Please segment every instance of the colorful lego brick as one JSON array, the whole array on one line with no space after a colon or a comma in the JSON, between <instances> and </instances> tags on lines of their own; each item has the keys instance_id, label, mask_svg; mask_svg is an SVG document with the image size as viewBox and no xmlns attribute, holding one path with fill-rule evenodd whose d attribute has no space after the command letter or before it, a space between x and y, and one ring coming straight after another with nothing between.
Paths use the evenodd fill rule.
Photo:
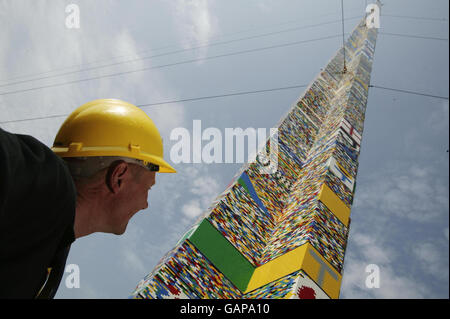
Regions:
<instances>
[{"instance_id":1,"label":"colorful lego brick","mask_svg":"<svg viewBox=\"0 0 450 319\"><path fill-rule=\"evenodd\" d=\"M188 287L192 293L201 298L237 298L241 294L238 288L233 285L198 249L187 240L186 240L167 261L163 264L161 268L157 273L166 282L170 282L175 279L183 282L184 286Z\"/></svg>"},{"instance_id":2,"label":"colorful lego brick","mask_svg":"<svg viewBox=\"0 0 450 319\"><path fill-rule=\"evenodd\" d=\"M330 299L325 293L304 271L300 270L272 282L264 286L247 293L242 297L245 299L320 299Z\"/></svg>"},{"instance_id":3,"label":"colorful lego brick","mask_svg":"<svg viewBox=\"0 0 450 319\"><path fill-rule=\"evenodd\" d=\"M167 271L171 273L162 275L158 274L154 275L148 280L143 280L136 288L131 298L136 299L198 299L199 297L194 293L186 286L182 280L175 275L167 268L162 268L161 272Z\"/></svg>"},{"instance_id":4,"label":"colorful lego brick","mask_svg":"<svg viewBox=\"0 0 450 319\"><path fill-rule=\"evenodd\" d=\"M350 214L350 208L330 189L325 183L321 188L319 196L319 200L342 222L347 227Z\"/></svg>"},{"instance_id":5,"label":"colorful lego brick","mask_svg":"<svg viewBox=\"0 0 450 319\"><path fill-rule=\"evenodd\" d=\"M299 208L292 206L293 212L285 212L289 215L285 218L274 231L272 237L268 241L261 260L261 264L267 263L271 260L280 256L308 242L340 273L343 267L345 249L348 235L348 228L334 216L329 209L314 197Z\"/></svg>"},{"instance_id":6,"label":"colorful lego brick","mask_svg":"<svg viewBox=\"0 0 450 319\"><path fill-rule=\"evenodd\" d=\"M343 185L347 187L350 191L353 191L355 182L353 178L345 169L341 167L334 158L335 157L330 157L328 164L331 172L334 175L341 181L342 181Z\"/></svg>"},{"instance_id":7,"label":"colorful lego brick","mask_svg":"<svg viewBox=\"0 0 450 319\"><path fill-rule=\"evenodd\" d=\"M217 269L238 288L244 292L254 270L253 266L245 257L241 255L237 249L233 246L205 219L200 225L195 232L189 239L192 243Z\"/></svg>"},{"instance_id":8,"label":"colorful lego brick","mask_svg":"<svg viewBox=\"0 0 450 319\"><path fill-rule=\"evenodd\" d=\"M307 243L291 251L256 268L250 281L247 288L246 293L256 289L296 271L302 270L328 295L332 298L338 298L340 288L341 276L311 245Z\"/></svg>"}]
</instances>

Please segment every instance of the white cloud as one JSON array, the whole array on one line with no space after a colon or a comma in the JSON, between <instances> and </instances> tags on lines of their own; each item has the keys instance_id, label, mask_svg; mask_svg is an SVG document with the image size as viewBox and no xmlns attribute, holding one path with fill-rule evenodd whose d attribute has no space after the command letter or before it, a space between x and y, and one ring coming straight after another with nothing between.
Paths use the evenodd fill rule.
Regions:
<instances>
[{"instance_id":1,"label":"white cloud","mask_svg":"<svg viewBox=\"0 0 450 319\"><path fill-rule=\"evenodd\" d=\"M366 287L366 278L370 275L366 271L366 267L371 263L365 262L355 258L349 258L344 274L341 289L341 298L348 299L364 299L368 298L389 299L427 298L427 290L421 282L422 278L411 278L396 272L394 266L384 265L378 265L380 270L380 288L370 288Z\"/></svg>"},{"instance_id":2,"label":"white cloud","mask_svg":"<svg viewBox=\"0 0 450 319\"><path fill-rule=\"evenodd\" d=\"M397 248L390 245L388 238L376 237L372 234L357 232L351 234L351 243L353 246L346 257L343 279L341 289L341 298L376 298L387 299L426 298L428 294L427 289L423 284L423 278L415 278L410 275L408 276L396 267L398 261ZM370 264L375 264L380 268L379 276L380 288L370 288L366 286L366 280L370 273L366 272L366 267Z\"/></svg>"},{"instance_id":3,"label":"white cloud","mask_svg":"<svg viewBox=\"0 0 450 319\"><path fill-rule=\"evenodd\" d=\"M446 261L442 252L437 245L429 242L424 242L426 243L421 243L414 247L413 248L413 253L417 259L418 259L422 269L427 273L431 275L440 281L448 281L448 255Z\"/></svg>"},{"instance_id":4,"label":"white cloud","mask_svg":"<svg viewBox=\"0 0 450 319\"><path fill-rule=\"evenodd\" d=\"M209 43L211 37L216 33L217 27L217 23L210 9L211 1L203 0L178 0L174 2L177 25L182 42L182 46L185 48L189 48L206 45ZM206 56L207 48L203 48L198 51L198 56L202 58Z\"/></svg>"},{"instance_id":5,"label":"white cloud","mask_svg":"<svg viewBox=\"0 0 450 319\"><path fill-rule=\"evenodd\" d=\"M393 168L387 169L373 173L369 176L365 178L364 182L358 185L355 203L355 207L361 207L375 209L381 213L388 214L415 221L424 222L434 222L446 212L448 211L449 200L448 199L448 188L442 179L437 178L440 175L429 167L422 167L415 164L404 163L393 163Z\"/></svg>"},{"instance_id":6,"label":"white cloud","mask_svg":"<svg viewBox=\"0 0 450 319\"><path fill-rule=\"evenodd\" d=\"M431 110L430 115L427 121L427 125L433 132L441 134L446 131L448 132L449 128L449 105L448 101L443 101L441 104L437 105Z\"/></svg>"},{"instance_id":7,"label":"white cloud","mask_svg":"<svg viewBox=\"0 0 450 319\"><path fill-rule=\"evenodd\" d=\"M380 288L371 289L375 298L392 299L396 299L427 298L428 294L427 290L424 286L421 278L414 278L408 277L401 275L392 268L388 267L380 268Z\"/></svg>"},{"instance_id":8,"label":"white cloud","mask_svg":"<svg viewBox=\"0 0 450 319\"><path fill-rule=\"evenodd\" d=\"M192 195L191 198L194 197L187 204L183 205L182 210L183 214L188 217L192 219L200 216L209 206L214 198L218 195L220 190L219 185L215 179L207 175L209 170L206 167L201 170L194 167L187 171L187 178L186 185Z\"/></svg>"},{"instance_id":9,"label":"white cloud","mask_svg":"<svg viewBox=\"0 0 450 319\"><path fill-rule=\"evenodd\" d=\"M353 242L357 245L365 260L370 264L388 264L392 262L395 253L391 249L386 246L381 246L379 239L372 237L367 234L360 233L352 234L352 238Z\"/></svg>"},{"instance_id":10,"label":"white cloud","mask_svg":"<svg viewBox=\"0 0 450 319\"><path fill-rule=\"evenodd\" d=\"M426 230L435 227L442 229L442 223L448 213L448 185L437 167L404 161L391 161L376 171L366 172L363 180L359 180L352 214L363 214L354 217L349 238L342 288L343 298L426 298L433 297L433 292L443 283L448 282L448 246L444 250L438 240ZM377 264L380 268L380 289L370 289L365 286L366 277L365 267L369 264ZM402 233L401 229L409 230Z\"/></svg>"},{"instance_id":11,"label":"white cloud","mask_svg":"<svg viewBox=\"0 0 450 319\"><path fill-rule=\"evenodd\" d=\"M212 178L208 176L202 176L200 177L199 177L193 181L193 187L191 190L192 193L198 195L206 196L217 195L217 194L219 190L219 186L215 179Z\"/></svg>"},{"instance_id":12,"label":"white cloud","mask_svg":"<svg viewBox=\"0 0 450 319\"><path fill-rule=\"evenodd\" d=\"M182 210L183 214L189 218L193 219L194 218L198 217L202 212L202 210L200 207L199 202L195 200L191 200L191 201L184 205L183 204Z\"/></svg>"},{"instance_id":13,"label":"white cloud","mask_svg":"<svg viewBox=\"0 0 450 319\"><path fill-rule=\"evenodd\" d=\"M129 224L127 227L126 235L120 238L119 243L119 252L121 256L121 261L122 267L128 271L133 272L143 273L146 269L145 264L143 260L142 255L139 251L142 242L142 238L145 238L145 233L143 229L138 227L134 224Z\"/></svg>"},{"instance_id":14,"label":"white cloud","mask_svg":"<svg viewBox=\"0 0 450 319\"><path fill-rule=\"evenodd\" d=\"M271 0L267 0L263 1L257 1L256 3L257 7L262 13L267 14L271 13L273 10L273 8L276 3L275 1Z\"/></svg>"}]
</instances>

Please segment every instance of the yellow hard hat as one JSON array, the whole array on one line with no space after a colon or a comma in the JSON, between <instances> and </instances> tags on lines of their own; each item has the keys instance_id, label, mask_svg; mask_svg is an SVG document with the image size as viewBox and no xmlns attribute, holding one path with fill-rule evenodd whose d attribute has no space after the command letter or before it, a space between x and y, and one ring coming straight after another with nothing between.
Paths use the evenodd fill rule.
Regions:
<instances>
[{"instance_id":1,"label":"yellow hard hat","mask_svg":"<svg viewBox=\"0 0 450 319\"><path fill-rule=\"evenodd\" d=\"M162 139L156 126L143 110L133 105L117 99L99 99L87 103L76 109L63 123L55 138L52 149L55 153L61 157L119 156L141 160L145 163L150 163L159 166L159 173L175 173L175 169L163 159L163 146Z\"/></svg>"}]
</instances>

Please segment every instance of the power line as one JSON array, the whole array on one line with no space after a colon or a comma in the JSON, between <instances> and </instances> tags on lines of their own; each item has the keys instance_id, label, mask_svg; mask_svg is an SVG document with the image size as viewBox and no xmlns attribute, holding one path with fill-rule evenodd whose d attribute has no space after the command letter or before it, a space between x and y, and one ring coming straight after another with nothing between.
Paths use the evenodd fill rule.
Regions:
<instances>
[{"instance_id":1,"label":"power line","mask_svg":"<svg viewBox=\"0 0 450 319\"><path fill-rule=\"evenodd\" d=\"M236 39L197 46L192 48L184 49L177 50L145 57L141 57L112 63L104 65L90 67L72 71L41 77L40 77L2 84L0 84L0 87L3 87L13 85L20 84L37 80L40 80L58 77L77 73L99 69L129 63L151 59L164 56L171 55L188 51L192 51L198 49L233 43L236 42L253 39L274 35L309 28L322 26L324 25L337 23L342 20L335 20L322 23L290 28L278 31L267 33L246 37ZM351 20L360 17L353 17L346 20Z\"/></svg>"},{"instance_id":2,"label":"power line","mask_svg":"<svg viewBox=\"0 0 450 319\"><path fill-rule=\"evenodd\" d=\"M379 32L379 34L395 36L404 37L415 38L424 39L435 40L444 41L448 41L448 38L442 38L425 36L413 35L403 34L395 33Z\"/></svg>"},{"instance_id":3,"label":"power line","mask_svg":"<svg viewBox=\"0 0 450 319\"><path fill-rule=\"evenodd\" d=\"M162 105L194 101L202 100L219 98L235 96L253 94L269 92L285 90L289 90L290 89L306 87L308 85L296 85L292 86L289 86L274 88L258 90L248 91L235 92L223 94L207 96L198 97L181 99L175 100L170 100L162 102L140 104L135 105L142 108L146 107ZM70 114L60 114L58 115L53 115L37 117L22 119L6 121L1 121L0 124L12 123L39 120L53 118L66 117Z\"/></svg>"},{"instance_id":4,"label":"power line","mask_svg":"<svg viewBox=\"0 0 450 319\"><path fill-rule=\"evenodd\" d=\"M150 59L179 53L208 47L227 44L240 41L273 35L287 32L330 24L331 24L341 21L339 20L335 20L322 23L297 27L253 36L208 44L186 49L177 50L168 52L145 57L141 57L119 62L87 68L43 77L39 77L25 80L1 84L0 87L2 87L24 83L32 81L53 78L82 72L114 66L128 63ZM381 34L394 36L414 38L447 41L449 39L435 37L411 35L395 33L379 32ZM359 17L353 17L344 19L343 6L343 0L341 0L342 9L341 16L343 35L342 33L343 42L344 44L344 20L351 20ZM62 69L57 69L39 74L45 74L51 72L71 68L70 66ZM99 62L103 60L98 61L85 64L91 64ZM345 48L344 50L344 66L345 64ZM407 17L410 18L420 18L418 17ZM392 14L387 16L393 16ZM147 52L148 50L141 52Z\"/></svg>"},{"instance_id":5,"label":"power line","mask_svg":"<svg viewBox=\"0 0 450 319\"><path fill-rule=\"evenodd\" d=\"M437 21L444 22L449 21L445 18L439 18L423 17L411 16L397 15L385 14L381 14L381 16L392 17L399 18L403 18L420 20L424 20Z\"/></svg>"},{"instance_id":6,"label":"power line","mask_svg":"<svg viewBox=\"0 0 450 319\"><path fill-rule=\"evenodd\" d=\"M26 92L42 89L62 86L76 83L83 82L122 75L145 71L154 69L158 69L173 66L209 60L225 57L232 56L260 51L273 49L318 41L330 39L340 37L340 35L333 35L329 36L306 40L297 41L293 42L270 46L246 50L229 53L202 58L187 60L163 65L147 67L134 70L124 71L105 75L70 81L30 88L4 92L0 93L0 96Z\"/></svg>"},{"instance_id":7,"label":"power line","mask_svg":"<svg viewBox=\"0 0 450 319\"><path fill-rule=\"evenodd\" d=\"M195 98L190 98L186 99L174 100L165 102L153 103L137 105L140 107L145 107L158 105L169 104L177 103L182 102L194 101L208 99L220 98L225 97L242 95L259 93L277 91L298 88L306 87L308 85L294 85L296 86L291 86L276 88L267 89L251 91L240 92L224 94L219 95L207 96Z\"/></svg>"},{"instance_id":8,"label":"power line","mask_svg":"<svg viewBox=\"0 0 450 319\"><path fill-rule=\"evenodd\" d=\"M253 94L286 90L297 88L307 87L308 86L303 84L301 85L297 85L266 89L258 90L235 92L215 95L181 99L164 101L165 102L160 102L141 104L136 105L141 108L146 107L162 105L194 101L227 97L234 96ZM374 85L369 85L369 87L410 94L418 95L435 98L444 99L448 100L448 97L439 96L412 91L390 88ZM5 121L1 121L0 124L4 124L22 122L62 117L66 117L70 114L60 114L58 115L52 115L37 117L22 119Z\"/></svg>"},{"instance_id":9,"label":"power line","mask_svg":"<svg viewBox=\"0 0 450 319\"><path fill-rule=\"evenodd\" d=\"M29 118L21 119L6 121L1 121L0 124L4 124L21 122L25 122L30 121L47 119L52 118L66 117L70 114L61 114L59 115L51 115L39 117L35 117Z\"/></svg>"},{"instance_id":10,"label":"power line","mask_svg":"<svg viewBox=\"0 0 450 319\"><path fill-rule=\"evenodd\" d=\"M345 42L344 33L345 35L344 28L344 7L343 0L341 0L341 15L342 33L342 37L343 55L343 71L345 74L346 70L346 57Z\"/></svg>"},{"instance_id":11,"label":"power line","mask_svg":"<svg viewBox=\"0 0 450 319\"><path fill-rule=\"evenodd\" d=\"M433 95L419 92L406 90L400 89L390 88L374 85L369 85L369 87L370 87L387 90L404 93L417 95L435 98L448 100L449 99L448 97Z\"/></svg>"},{"instance_id":12,"label":"power line","mask_svg":"<svg viewBox=\"0 0 450 319\"><path fill-rule=\"evenodd\" d=\"M167 46L161 47L154 49L148 49L141 51L137 52L132 55L125 55L117 56L106 59L102 59L82 64L74 65L57 69L47 71L43 72L26 75L18 76L12 78L0 80L2 82L18 79L24 78L37 75L47 74L52 72L65 70L77 67L80 67L101 62L110 61L120 58L135 56L138 54L146 53L152 50L152 52L170 48L174 47L178 47L178 45L169 45ZM236 34L245 33L251 31L255 29L261 29L259 28L250 28L252 29L243 30L236 32L225 34L218 36L212 38L214 39L221 38L235 35ZM288 29L285 31L279 31L284 32L291 31L297 29L312 27L339 22L340 20L335 21L327 22L321 24L309 25ZM263 27L263 29L269 27L279 26L293 23L294 22L298 22L298 19L286 22L274 24L270 26ZM197 48L188 48L190 49L179 50L180 52L189 50L193 50ZM191 45L193 42L185 42L184 45ZM315 19L327 16L330 16L330 14L317 17ZM354 17L347 19L349 20L354 19L359 17ZM169 52L168 55L173 53ZM165 55L164 53L160 56ZM311 18L306 20L311 20ZM15 84L14 82L10 84Z\"/></svg>"}]
</instances>

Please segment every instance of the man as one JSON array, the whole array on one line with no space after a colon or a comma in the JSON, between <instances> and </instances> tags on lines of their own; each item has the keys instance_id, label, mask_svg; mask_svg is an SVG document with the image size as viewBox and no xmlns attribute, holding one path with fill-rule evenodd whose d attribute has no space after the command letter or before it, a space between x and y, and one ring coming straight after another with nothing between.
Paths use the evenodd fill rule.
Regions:
<instances>
[{"instance_id":1,"label":"man","mask_svg":"<svg viewBox=\"0 0 450 319\"><path fill-rule=\"evenodd\" d=\"M148 192L155 183L155 172L176 172L163 158L163 148L161 136L151 119L139 108L123 101L111 99L102 99L87 103L75 110L61 126L51 150L31 136L12 134L0 129L0 298L53 298L61 280L70 246L78 238L97 232L123 234L131 217L140 210L148 207L147 198Z\"/></svg>"}]
</instances>

